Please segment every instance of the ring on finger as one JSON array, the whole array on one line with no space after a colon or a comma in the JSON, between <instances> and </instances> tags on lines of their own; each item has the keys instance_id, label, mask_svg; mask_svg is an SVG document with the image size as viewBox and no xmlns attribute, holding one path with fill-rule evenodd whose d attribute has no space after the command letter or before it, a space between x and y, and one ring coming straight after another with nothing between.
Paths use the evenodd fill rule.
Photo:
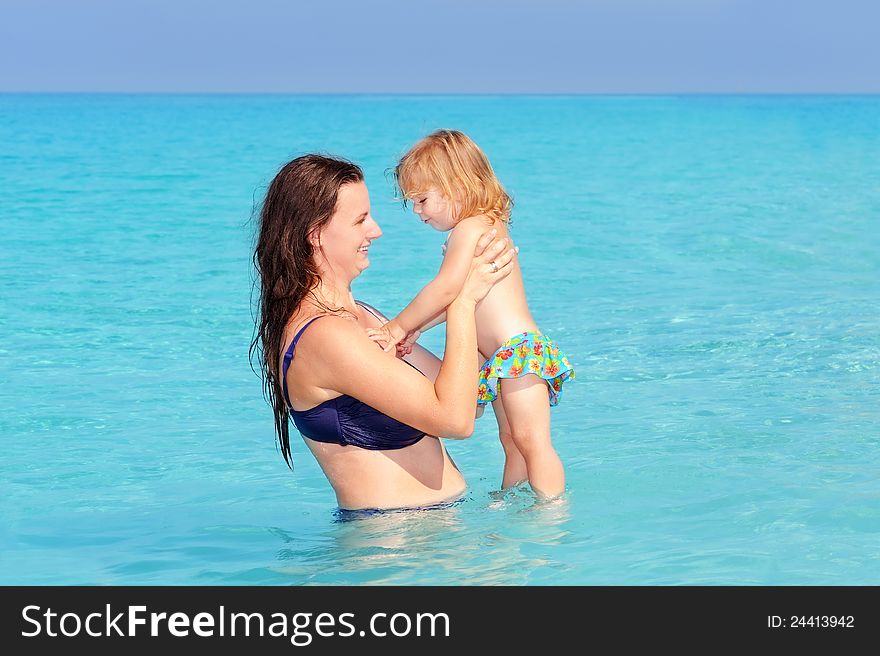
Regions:
<instances>
[{"instance_id":1,"label":"ring on finger","mask_svg":"<svg viewBox=\"0 0 880 656\"><path fill-rule=\"evenodd\" d=\"M492 267L492 273L496 273L499 269L495 261L494 260L490 262L490 263Z\"/></svg>"}]
</instances>

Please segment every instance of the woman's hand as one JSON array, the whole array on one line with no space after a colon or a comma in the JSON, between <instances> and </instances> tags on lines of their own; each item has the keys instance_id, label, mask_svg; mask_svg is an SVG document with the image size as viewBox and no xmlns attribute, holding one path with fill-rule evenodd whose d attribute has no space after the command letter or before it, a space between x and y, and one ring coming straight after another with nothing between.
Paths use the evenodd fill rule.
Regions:
<instances>
[{"instance_id":1,"label":"woman's hand","mask_svg":"<svg viewBox=\"0 0 880 656\"><path fill-rule=\"evenodd\" d=\"M507 238L496 238L496 229L492 229L481 236L477 243L469 272L461 291L456 299L477 303L483 299L494 285L511 273L513 260L519 248L514 248Z\"/></svg>"}]
</instances>

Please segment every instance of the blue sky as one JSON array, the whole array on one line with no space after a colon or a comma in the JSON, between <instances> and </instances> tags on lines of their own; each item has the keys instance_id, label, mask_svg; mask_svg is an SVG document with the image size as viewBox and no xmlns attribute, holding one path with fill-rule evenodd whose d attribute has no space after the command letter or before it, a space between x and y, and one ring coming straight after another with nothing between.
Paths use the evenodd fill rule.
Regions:
<instances>
[{"instance_id":1,"label":"blue sky","mask_svg":"<svg viewBox=\"0 0 880 656\"><path fill-rule=\"evenodd\" d=\"M880 3L876 0L655 0L444 0L376 0L323 2L286 0L0 0L0 91L199 92L428 93L880 93Z\"/></svg>"}]
</instances>

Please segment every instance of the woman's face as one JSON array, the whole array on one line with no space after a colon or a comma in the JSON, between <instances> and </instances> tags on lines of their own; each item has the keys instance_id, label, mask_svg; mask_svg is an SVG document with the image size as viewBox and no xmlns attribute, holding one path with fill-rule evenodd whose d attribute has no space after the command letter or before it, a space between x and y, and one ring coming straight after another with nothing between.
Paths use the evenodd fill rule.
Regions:
<instances>
[{"instance_id":1,"label":"woman's face","mask_svg":"<svg viewBox=\"0 0 880 656\"><path fill-rule=\"evenodd\" d=\"M382 235L382 231L370 213L370 203L368 191L364 182L344 184L339 190L335 212L328 224L319 232L320 247L327 264L335 275L352 280L369 266L368 250L372 241Z\"/></svg>"}]
</instances>

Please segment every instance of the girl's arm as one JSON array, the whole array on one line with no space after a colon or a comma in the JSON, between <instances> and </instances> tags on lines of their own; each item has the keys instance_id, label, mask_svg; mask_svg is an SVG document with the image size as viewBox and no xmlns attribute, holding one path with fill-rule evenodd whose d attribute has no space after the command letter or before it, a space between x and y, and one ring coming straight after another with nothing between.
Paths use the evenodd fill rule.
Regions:
<instances>
[{"instance_id":1,"label":"girl's arm","mask_svg":"<svg viewBox=\"0 0 880 656\"><path fill-rule=\"evenodd\" d=\"M447 243L447 249L440 270L435 278L426 285L398 316L390 321L381 328L367 332L371 339L385 342L384 351L390 351L409 334L417 330L422 330L427 323L442 313L459 294L470 269L475 247L486 227L481 218L464 219L457 225Z\"/></svg>"},{"instance_id":2,"label":"girl's arm","mask_svg":"<svg viewBox=\"0 0 880 656\"><path fill-rule=\"evenodd\" d=\"M446 310L440 312L437 316L419 329L422 333L446 321Z\"/></svg>"},{"instance_id":3,"label":"girl's arm","mask_svg":"<svg viewBox=\"0 0 880 656\"><path fill-rule=\"evenodd\" d=\"M398 357L411 353L422 333L446 321L446 310L443 310L433 319L419 329L410 332L406 334L403 340L397 343L397 347Z\"/></svg>"},{"instance_id":4,"label":"girl's arm","mask_svg":"<svg viewBox=\"0 0 880 656\"><path fill-rule=\"evenodd\" d=\"M474 256L461 291L448 307L446 351L434 384L407 364L376 349L374 344L356 324L339 317L328 317L322 320L322 329L305 332L296 355L307 358L316 386L351 396L360 400L383 413L430 435L461 438L469 436L473 429L477 358L476 331L474 315L476 305L496 282L510 273L514 252L504 240L495 240L480 256ZM488 262L497 262L498 271L494 274ZM478 245L476 252L481 252L488 238Z\"/></svg>"}]
</instances>

